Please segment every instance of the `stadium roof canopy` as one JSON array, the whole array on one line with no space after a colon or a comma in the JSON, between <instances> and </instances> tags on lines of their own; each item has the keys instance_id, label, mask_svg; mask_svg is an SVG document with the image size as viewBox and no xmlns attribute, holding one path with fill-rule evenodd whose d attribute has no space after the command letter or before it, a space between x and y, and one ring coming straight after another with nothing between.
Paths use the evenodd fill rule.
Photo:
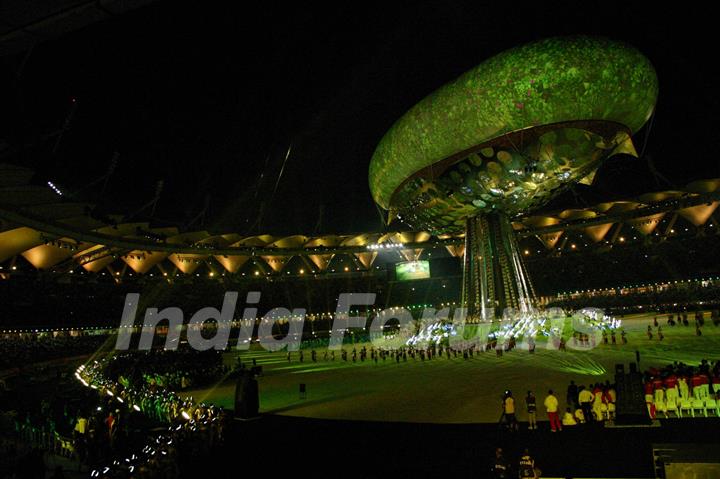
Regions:
<instances>
[{"instance_id":1,"label":"stadium roof canopy","mask_svg":"<svg viewBox=\"0 0 720 479\"><path fill-rule=\"evenodd\" d=\"M236 273L246 264L256 265L267 274L283 273L293 257L299 257L308 272L326 272L337 255L345 255L353 261L356 270L370 270L381 251L397 250L396 259L417 260L427 251L434 248L446 249L450 255L458 257L463 254L463 235L432 235L424 231L367 232L348 235L297 235L278 237L269 234L245 236L236 232L182 231L175 227L157 227L143 221L124 221L121 215L101 221L90 216L94 205L69 201L51 187L31 184L33 170L0 163L0 263L16 261L20 256L37 269L67 272L80 267L89 272L98 273L119 264L143 275L155 269L192 275L202 263L221 272ZM539 241L548 250L556 249L561 239L572 234L582 235L592 243L613 243L619 240L623 228L628 228L640 236L669 235L682 227L696 231L710 227L717 231L720 225L712 217L720 203L720 179L694 181L680 189L647 193L636 197L601 203L584 209L570 209L522 218L512 224L521 239Z\"/></svg>"}]
</instances>

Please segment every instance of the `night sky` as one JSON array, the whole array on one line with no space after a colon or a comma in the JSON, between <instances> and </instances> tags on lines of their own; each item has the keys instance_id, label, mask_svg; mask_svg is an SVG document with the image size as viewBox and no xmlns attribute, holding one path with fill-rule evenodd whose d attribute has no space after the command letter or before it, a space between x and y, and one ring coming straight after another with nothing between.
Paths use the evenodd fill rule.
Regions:
<instances>
[{"instance_id":1,"label":"night sky","mask_svg":"<svg viewBox=\"0 0 720 479\"><path fill-rule=\"evenodd\" d=\"M681 186L694 179L718 177L716 117L719 110L715 19L703 7L640 5L582 2L521 4L514 2L347 3L283 4L276 3L160 1L116 18L35 46L19 79L15 74L24 54L0 58L1 106L0 161L26 165L39 170L37 182L52 180L79 199L99 204L96 213L132 213L153 197L158 179L165 184L155 215L154 225L184 224L198 213L210 197L205 223L190 227L218 232L301 234L379 231L383 228L369 192L366 169L376 144L393 122L421 98L492 55L522 43L553 35L596 34L626 41L641 50L655 64L660 82L660 96L651 132L644 129L635 138L639 150L644 149L644 160L616 159L605 164L592 190L578 189L581 198L591 201ZM55 154L56 137L44 141L42 137L62 127L75 98L78 106ZM120 154L116 169L107 186L81 187L107 172L114 151ZM648 157L670 184L649 174ZM575 195L564 195L562 205L573 206Z\"/></svg>"}]
</instances>

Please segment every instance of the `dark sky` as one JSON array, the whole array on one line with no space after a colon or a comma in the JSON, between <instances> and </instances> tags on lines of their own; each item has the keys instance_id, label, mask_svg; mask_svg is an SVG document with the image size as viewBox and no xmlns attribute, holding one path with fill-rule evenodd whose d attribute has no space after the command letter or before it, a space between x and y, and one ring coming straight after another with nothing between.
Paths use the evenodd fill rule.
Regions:
<instances>
[{"instance_id":1,"label":"dark sky","mask_svg":"<svg viewBox=\"0 0 720 479\"><path fill-rule=\"evenodd\" d=\"M2 160L29 165L41 171L38 181L50 179L72 192L106 172L114 151L121 153L117 167L102 196L100 185L80 191L81 198L101 204L99 211L130 213L152 198L157 180L165 181L155 217L180 224L201 210L209 194L209 208L204 228L217 231L315 234L321 208L324 212L319 232L355 232L382 228L367 185L367 166L377 141L392 123L422 97L495 53L528 41L552 35L598 34L629 42L646 54L656 67L660 81L660 98L645 152L669 181L679 187L693 179L718 177L716 117L719 110L716 41L717 30L713 16L702 6L643 4L521 2L322 2L281 4L272 2L160 2L34 47L19 81L13 77L23 55L0 58L1 139L8 145L34 144ZM671 188L651 178L646 161L623 160L607 163L590 198ZM78 107L55 155L51 154L56 139L42 142L39 137L62 126L74 97ZM275 192L277 178L289 146L293 146ZM645 141L645 131L635 137L640 147ZM260 204L266 205L259 225Z\"/></svg>"}]
</instances>

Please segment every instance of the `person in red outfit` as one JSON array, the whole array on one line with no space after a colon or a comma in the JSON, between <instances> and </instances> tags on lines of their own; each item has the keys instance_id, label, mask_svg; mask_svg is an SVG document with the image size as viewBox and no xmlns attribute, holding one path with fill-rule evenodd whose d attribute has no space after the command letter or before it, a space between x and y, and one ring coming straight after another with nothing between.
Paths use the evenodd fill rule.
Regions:
<instances>
[{"instance_id":1,"label":"person in red outfit","mask_svg":"<svg viewBox=\"0 0 720 479\"><path fill-rule=\"evenodd\" d=\"M653 395L654 393L654 389L653 385L651 381L649 381L644 384L644 389L645 395Z\"/></svg>"},{"instance_id":2,"label":"person in red outfit","mask_svg":"<svg viewBox=\"0 0 720 479\"><path fill-rule=\"evenodd\" d=\"M559 416L558 410L559 402L554 395L552 390L548 390L548 396L545 398L544 403L550 424L552 432L561 431L562 429L562 425Z\"/></svg>"},{"instance_id":3,"label":"person in red outfit","mask_svg":"<svg viewBox=\"0 0 720 479\"><path fill-rule=\"evenodd\" d=\"M116 420L113 413L111 411L108 416L104 421L107 428L109 440L110 438L111 442L113 437L116 421Z\"/></svg>"},{"instance_id":4,"label":"person in red outfit","mask_svg":"<svg viewBox=\"0 0 720 479\"><path fill-rule=\"evenodd\" d=\"M662 379L658 376L657 376L652 379L653 390L655 390L662 389L663 385L663 383Z\"/></svg>"}]
</instances>

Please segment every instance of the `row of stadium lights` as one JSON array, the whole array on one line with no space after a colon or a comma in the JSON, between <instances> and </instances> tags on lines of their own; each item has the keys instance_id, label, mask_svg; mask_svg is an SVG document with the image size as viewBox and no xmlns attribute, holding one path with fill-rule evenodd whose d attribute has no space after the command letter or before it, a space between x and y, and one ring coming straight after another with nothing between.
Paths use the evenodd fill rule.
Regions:
<instances>
[{"instance_id":1,"label":"row of stadium lights","mask_svg":"<svg viewBox=\"0 0 720 479\"><path fill-rule=\"evenodd\" d=\"M395 243L391 244L387 243L388 244L379 244L369 245L367 248L370 250L395 249L400 249L403 245L402 243L399 244ZM143 254L142 256L136 255L136 257L130 254L130 258L140 259L144 259L145 257ZM529 249L524 249L524 256L529 256L531 252ZM626 241L625 237L618 237L618 241L622 243ZM573 250L577 248L577 244L573 243L569 246ZM302 275L306 272L304 269L300 269L298 274ZM259 276L261 274L257 269L254 273L255 276ZM345 272L349 272L349 268L347 266L343 268ZM180 259L181 262L187 262L192 261L185 259ZM208 277L213 277L215 272L210 272ZM317 274L318 272L314 270L309 271L313 274ZM604 243L609 245L610 241L609 240L605 240ZM541 254L543 250L537 250L537 254ZM564 248L558 246L557 250L560 251ZM268 272L264 274L270 277L271 273ZM193 260L197 263L201 263L201 260ZM674 233L675 229L671 229L670 233ZM637 236L633 236L633 240L637 240ZM359 271L361 270L358 266L355 271ZM163 276L168 276L168 273L163 273ZM196 273L195 276L199 277L200 273ZM336 272L336 270L332 268L331 272ZM244 276L247 274L243 272L241 275ZM583 246L588 247L587 242ZM291 272L287 270L287 274L291 274ZM17 268L13 266L13 271ZM120 276L120 273L116 273L116 275ZM688 231L688 228L685 228L685 231ZM654 233L657 235L660 233L656 232ZM70 249L76 249L71 246ZM70 270L70 273L73 273L73 270ZM222 273L222 276L225 276L225 273ZM153 276L153 274L151 273L148 275ZM379 265L376 269L380 269ZM711 223L710 227L714 226ZM79 273L83 275L83 272ZM1 265L0 269L2 269ZM106 273L102 273L103 275Z\"/></svg>"},{"instance_id":2,"label":"row of stadium lights","mask_svg":"<svg viewBox=\"0 0 720 479\"><path fill-rule=\"evenodd\" d=\"M367 249L372 251L381 250L388 250L399 249L403 247L404 243L381 243L377 244L371 244L366 246ZM54 246L65 247L62 241L54 241L46 240L45 245L50 244ZM216 245L202 244L190 245L193 246L206 249L216 248ZM127 257L134 259L145 259L145 254L139 255L127 255ZM199 264L201 260L194 259L180 258L180 262L189 262L194 261ZM320 250L325 251L321 248L309 248L307 252L316 252ZM622 236L617 239L621 242L625 242L625 237ZM70 244L70 248L74 250L78 246L74 244ZM439 246L440 242L433 242L432 246ZM525 250L524 252L525 256L530 254L530 250ZM572 249L576 249L577 245L573 243L571 246ZM671 229L669 233L674 235L675 229ZM610 243L610 240L605 240L606 245ZM656 236L660 234L658 231L654 231ZM147 251L147 255L152 255L152 252ZM633 236L633 240L637 240L637 236ZM685 228L684 231L688 232L689 228ZM541 253L541 250L537 250L538 254ZM587 242L583 246L588 247ZM228 255L222 255L227 259ZM708 226L713 227L712 223ZM117 258L114 254L113 258ZM561 248L556 249L561 250Z\"/></svg>"},{"instance_id":3,"label":"row of stadium lights","mask_svg":"<svg viewBox=\"0 0 720 479\"><path fill-rule=\"evenodd\" d=\"M380 243L376 244L371 244L366 246L366 249L373 251L382 250L389 250L400 249L404 247L404 243ZM325 248L310 248L306 250L310 252L325 251ZM432 243L428 242L428 246L431 245L435 247L442 245L436 241ZM621 242L625 242L626 238L622 236L617 239ZM574 249L578 246L572 243L570 248ZM676 233L675 229L671 229L669 233L672 234ZM611 243L608 239L603 241L607 244ZM530 254L530 250L525 250L526 255ZM655 231L654 235L660 235L659 231ZM683 231L688 232L689 228L685 227ZM637 240L637 236L633 236L633 240ZM711 222L708 227L712 227L714 226ZM587 242L583 246L588 247ZM201 247L207 247L204 243ZM540 249L537 253L541 253ZM227 254L222 256L227 257ZM664 222L665 220L660 221Z\"/></svg>"},{"instance_id":4,"label":"row of stadium lights","mask_svg":"<svg viewBox=\"0 0 720 479\"><path fill-rule=\"evenodd\" d=\"M379 243L367 245L366 248L370 250L389 249L403 248L404 243ZM203 242L187 245L188 246L200 249L214 249L221 246L213 242ZM150 239L160 242L165 239L163 235L156 235L151 232L145 232L144 237ZM62 196L62 191L52 182L48 180L47 184L55 193ZM320 251L325 251L327 247L313 247L306 250L315 252ZM437 241L428 244L435 246L439 246L441 242ZM661 223L665 223L667 218L664 218L658 222ZM640 224L647 224L654 221L650 220ZM675 229L671 229L669 233L675 233ZM686 227L683 231L687 232L690 230ZM623 242L625 238L621 237L619 241ZM673 202L679 206L679 201ZM655 230L655 235L661 234ZM715 226L710 222L709 227ZM606 239L605 243L610 243ZM149 250L147 254L152 254ZM227 254L222 256L227 258Z\"/></svg>"},{"instance_id":5,"label":"row of stadium lights","mask_svg":"<svg viewBox=\"0 0 720 479\"><path fill-rule=\"evenodd\" d=\"M91 330L112 330L116 328L102 327L76 327L74 328L40 329L22 330L3 330L2 334L15 333L29 333L52 332L70 331ZM433 307L431 304L416 304L418 305L400 306L393 306L386 309L392 312L400 311L404 309L417 310L422 310ZM307 318L312 320L326 318L334 318L335 312L326 312L324 313L313 313L307 314ZM350 311L349 314L359 315L364 313L377 315L384 310L377 308L373 308L365 312L358 310ZM295 315L287 317L283 316L278 318L279 321L299 320L301 318ZM441 302L440 307L457 307L459 302ZM614 290L612 287L604 290L586 290L589 292L597 292ZM678 280L673 283L656 283L653 285L665 285L678 283ZM693 282L704 281L711 281L712 277L708 279L696 280ZM720 281L720 277L714 279ZM689 284L693 280L687 280ZM137 326L125 326L132 328ZM681 279L680 283L686 282ZM259 321L259 318L254 321ZM578 293L586 291L579 291Z\"/></svg>"},{"instance_id":6,"label":"row of stadium lights","mask_svg":"<svg viewBox=\"0 0 720 479\"><path fill-rule=\"evenodd\" d=\"M649 283L645 284L625 286L614 288L580 290L573 292L566 292L558 293L557 296L572 294L577 294L589 292L596 292L613 291L617 289L622 289L652 286L663 286L671 284L683 283L687 280L676 281L668 283ZM708 281L713 279L709 278L708 279L688 280L686 282ZM207 273L209 277L214 277L216 273L212 272ZM300 269L298 274L302 275L306 272L304 269ZM255 276L260 276L261 272L256 270L254 273ZM349 272L349 267L345 266L344 268L344 272ZM161 274L165 277L169 276L166 271ZM11 270L17 270L17 266L11 266ZM121 272L114 272L115 276L120 276ZM312 274L317 274L318 272L314 270L310 270ZM154 277L154 273L147 273L150 277ZM271 276L271 273L267 272L265 276ZM194 276L198 277L201 275L197 272ZM525 254L528 255L529 251L525 249ZM0 271L5 268L1 265L0 265ZM79 274L85 274L85 271L80 271ZM225 277L225 271L220 275ZM331 272L336 272L336 270L332 268ZM101 275L106 275L106 273L102 271ZM74 270L70 270L69 273L74 273ZM133 276L133 273L128 273L129 276ZM355 271L360 271L359 266ZM380 266L376 266L376 269L380 269ZM286 274L292 274L289 270ZM441 287L446 288L445 283ZM240 275L245 276L244 272ZM720 280L720 278L715 278L716 280Z\"/></svg>"},{"instance_id":7,"label":"row of stadium lights","mask_svg":"<svg viewBox=\"0 0 720 479\"><path fill-rule=\"evenodd\" d=\"M383 243L378 245L370 245L368 249L397 249L403 246L402 244L388 244L386 247ZM139 255L128 255L127 257L134 259L145 259L145 254ZM180 262L189 262L193 261L198 264L204 262L200 260L194 260L180 259ZM323 273L323 271L317 271L312 268L309 272L312 274L316 274ZM307 272L302 268L298 270L297 274L303 275ZM347 266L343 266L343 272L350 272L350 268ZM260 276L262 273L256 269L253 274L255 276ZM208 273L208 277L214 277L215 273L212 271ZM273 276L272 272L265 272L264 276ZM55 242L49 240L44 243L47 244L49 243L55 246ZM115 272L114 276L120 276L121 272ZM161 274L166 277L169 275L166 271ZM331 272L336 272L338 271L334 268L328 271ZM71 249L76 249L75 245L71 246L67 246ZM17 270L17 266L12 266L11 270ZM356 267L355 271L361 271L361 267ZM80 270L78 274L85 274L85 271ZM197 277L201 276L200 273L195 273L196 278ZM286 274L291 275L292 271L287 271ZM240 276L247 276L244 271ZM376 266L375 269L381 269L381 266ZM154 276L154 273L148 273L149 276ZM69 270L70 274L74 273L74 270ZM4 266L0 265L0 270L2 270ZM132 276L132 271L127 275ZM225 271L220 276L225 276ZM428 252L428 256L432 256L432 254ZM105 272L99 273L104 276ZM61 245L58 247L65 247ZM373 246L376 248L371 248Z\"/></svg>"},{"instance_id":8,"label":"row of stadium lights","mask_svg":"<svg viewBox=\"0 0 720 479\"><path fill-rule=\"evenodd\" d=\"M297 274L304 275L307 271L303 268L299 269ZM312 274L322 273L322 271L317 271L312 268L309 272ZM347 266L343 266L343 272L350 272L350 268ZM255 276L259 276L262 274L259 270L255 270L253 274ZM214 277L216 273L212 271L208 273L208 277ZM119 276L122 274L118 271L114 272L114 276ZM263 274L269 276L274 275L270 271ZM161 274L166 277L169 275L166 271ZM17 270L17 266L13 266L9 269ZM357 271L361 271L361 267L356 267L355 270ZM329 271L332 272L337 272L337 269L334 268ZM85 271L80 270L78 274L85 274ZM246 272L242 272L240 276L246 276ZM196 278L197 277L201 276L200 273L195 273ZM292 272L287 270L286 274L290 275ZM220 276L225 276L226 272L222 272ZM5 268L0 264L0 271ZM70 270L69 273L73 274L75 270ZM104 272L99 273L103 276L107 274ZM154 276L154 273L148 273L149 276ZM131 272L127 274L132 277L133 273ZM380 269L380 266L376 266L376 269Z\"/></svg>"},{"instance_id":9,"label":"row of stadium lights","mask_svg":"<svg viewBox=\"0 0 720 479\"><path fill-rule=\"evenodd\" d=\"M312 274L318 274L322 272L312 269L308 272ZM297 274L302 275L306 273L306 269L300 269ZM260 276L262 273L256 269L253 274L255 276ZM208 273L208 277L214 277L216 274L212 271ZM350 268L346 265L342 272L349 272ZM117 271L113 273L116 276L120 276L121 272ZM9 268L14 271L17 270L17 266L13 266ZM273 273L267 272L263 274L270 277ZM165 277L169 276L166 271L161 274ZM361 271L361 267L356 267L355 271ZM80 270L78 274L85 274L85 271ZM108 273L102 271L100 274L104 276ZM148 273L148 276L154 277L154 273ZM332 272L336 272L338 271L334 268L329 271ZM201 276L200 273L195 273L196 278L197 277ZM222 276L226 276L225 271L219 275ZM73 274L76 270L70 270L69 273ZM247 273L243 272L240 276L246 276ZM0 264L0 271L5 268ZM292 271L287 271L286 274L292 274ZM129 272L128 275L132 276L133 272ZM380 269L380 266L376 266L376 269Z\"/></svg>"},{"instance_id":10,"label":"row of stadium lights","mask_svg":"<svg viewBox=\"0 0 720 479\"><path fill-rule=\"evenodd\" d=\"M47 332L78 331L91 330L95 331L106 330L111 330L115 328L107 327L95 326L97 327L82 327L60 328L48 328L30 329L24 330L20 329L16 330L4 330L0 331L0 333L4 334L15 333L36 333Z\"/></svg>"},{"instance_id":11,"label":"row of stadium lights","mask_svg":"<svg viewBox=\"0 0 720 479\"><path fill-rule=\"evenodd\" d=\"M618 239L619 242L623 243L627 240L624 236L620 236ZM570 246L571 249L576 249L578 244L573 243ZM525 248L524 253L526 256L530 255L530 250L526 249ZM670 229L669 234L673 234L677 231L674 229ZM653 233L657 236L661 235L660 232L656 231ZM604 244L610 244L610 240L604 240ZM683 231L688 232L690 229L686 227ZM637 236L633 236L632 239L637 241ZM543 251L537 249L537 253L539 254ZM712 228L714 226L712 223L708 226ZM557 249L559 251L563 249L559 246ZM584 246L586 247L589 245L585 242Z\"/></svg>"},{"instance_id":12,"label":"row of stadium lights","mask_svg":"<svg viewBox=\"0 0 720 479\"><path fill-rule=\"evenodd\" d=\"M382 250L396 250L404 247L404 243L379 243L367 245L366 249L373 251ZM49 244L63 248L68 247L73 250L77 249L77 244L68 243L67 246L60 240L54 241L46 240L45 245ZM200 243L193 245L188 245L202 249L211 249L217 247L216 245L207 243ZM145 259L145 254L139 255L127 255L127 257L135 259ZM320 248L316 247L307 249L308 252L325 251L325 248ZM58 194L63 195L50 181L48 185L55 190ZM436 241L427 245L440 246L439 242ZM625 242L625 237L622 236L618 238L619 242ZM571 249L577 249L577 244L570 244ZM180 262L187 262L191 260L180 258ZM524 252L525 255L529 255L530 251L526 249ZM669 233L674 234L676 229L671 229ZM604 244L609 244L610 240L604 240ZM147 251L147 255L152 255L152 251ZM656 236L660 234L658 231L653 232ZM686 227L683 231L687 232L690 230ZM637 240L637 236L633 236L633 240ZM193 260L198 264L201 260ZM710 222L709 227L715 226ZM538 250L537 253L540 254L542 250ZM583 246L588 247L587 242ZM222 255L227 259L228 255ZM112 256L116 259L116 254ZM558 247L557 250L563 249ZM665 220L660 221L665 223Z\"/></svg>"},{"instance_id":13,"label":"row of stadium lights","mask_svg":"<svg viewBox=\"0 0 720 479\"><path fill-rule=\"evenodd\" d=\"M372 251L383 250L396 250L401 248L405 245L402 243L383 243L379 244L375 244L367 245L367 249ZM73 250L77 249L77 245L68 243L67 247L62 241L56 241L46 240L45 245L50 244L61 248L66 247ZM145 258L145 254L139 255L128 255L127 257L140 260ZM191 260L183 258L180 258L180 262L189 262L193 261L197 263L203 262L200 260ZM524 256L529 256L531 252L529 249L524 249ZM622 236L617 239L622 243L626 241L626 237ZM573 250L577 248L577 244L573 243L569 246ZM304 268L298 271L301 275L305 273ZM604 240L604 244L610 244L610 240ZM254 275L258 276L262 273L255 271ZM348 272L349 268L346 266L343 271ZM214 276L214 272L209 272L210 277ZM675 229L671 229L670 234L675 233ZM537 250L537 254L541 254L543 250ZM311 273L315 274L318 272L311 269ZM633 236L632 240L637 240L637 236ZM561 251L563 247L558 247L557 250ZM655 230L655 235L661 234ZM684 231L688 232L689 228L685 228ZM265 273L268 277L272 273ZM152 255L152 252L147 252L148 255ZM355 269L360 272L360 267ZM167 272L162 274L167 277ZM588 247L587 242L583 246ZM11 269L16 270L15 265ZM331 272L337 272L333 268ZM200 274L196 272L196 276L200 276ZM314 248L308 251L313 251L316 249ZM708 226L713 227L713 223ZM0 265L0 270L4 268ZM73 274L73 269L69 271ZM287 274L292 274L288 270ZM242 272L242 276L247 275ZM119 276L119 272L115 274ZM150 273L150 277L154 274ZM437 246L438 242L434 244ZM222 274L224 277L225 273Z\"/></svg>"},{"instance_id":14,"label":"row of stadium lights","mask_svg":"<svg viewBox=\"0 0 720 479\"><path fill-rule=\"evenodd\" d=\"M64 195L63 194L61 191L53 182L49 181L48 180L47 184L54 192L60 196Z\"/></svg>"},{"instance_id":15,"label":"row of stadium lights","mask_svg":"<svg viewBox=\"0 0 720 479\"><path fill-rule=\"evenodd\" d=\"M614 291L620 289L640 288L652 286L667 286L675 284L704 282L709 281L720 281L720 277L713 278L688 280L678 280L662 283L661 282L622 286L613 288L597 289L577 290L573 292L572 291L568 292L558 293L557 296L596 292L605 292Z\"/></svg>"},{"instance_id":16,"label":"row of stadium lights","mask_svg":"<svg viewBox=\"0 0 720 479\"><path fill-rule=\"evenodd\" d=\"M2 333L12 333L51 332L81 330L94 329L94 330L107 329L100 327L84 327L80 328L39 329L31 330L3 330ZM625 286L618 288L592 289L575 291L575 293L569 292L558 293L557 296L595 292L603 292L614 291L617 289L637 288L651 286L651 284ZM369 245L368 249L399 248L404 245L400 243L389 243L385 244ZM675 281L668 283L653 283L652 286L664 286L672 284L685 283L686 280ZM406 308L415 309L430 307L430 305L411 305ZM712 277L707 279L687 280L688 283L695 282L711 281ZM451 305L456 306L457 302L440 303L442 307ZM327 317L332 317L332 312L324 313ZM625 237L620 237L618 241L625 242ZM350 267L345 266L343 271L348 272ZM259 276L260 272L256 270L253 275ZM300 269L298 274L304 274L304 269ZM208 276L213 277L215 272L210 272ZM529 255L529 250L524 250L525 255ZM573 244L570 247L574 249L577 245ZM16 271L16 266L12 266L11 269ZM120 275L120 272L115 272L116 277ZM162 276L169 276L165 271ZM318 315L308 315L308 317L315 317ZM314 270L310 271L314 274L318 273ZM442 288L446 288L446 284L443 284ZM380 310L371 310L376 313ZM148 274L153 277L153 272ZM671 233L674 233L674 229L671 229ZM0 271L4 267L0 265ZM195 276L201 276L197 272ZM266 273L268 277L272 273ZM720 277L714 279L720 281ZM393 310L400 307L392 307ZM320 313L320 317L323 317L323 313ZM85 274L81 270L80 274ZM288 270L287 274L292 274ZM132 277L132 272L128 274ZM242 273L243 277L247 273ZM355 269L359 271L360 267ZM375 268L379 269L380 265ZM686 227L685 231L689 231ZM335 272L334 268L331 272ZM73 273L72 269L69 273ZM102 275L106 275L103 271ZM221 276L225 276L224 272Z\"/></svg>"},{"instance_id":17,"label":"row of stadium lights","mask_svg":"<svg viewBox=\"0 0 720 479\"><path fill-rule=\"evenodd\" d=\"M110 330L117 329L112 327L107 327L97 326L94 327L49 328L6 330L0 331L1 334L18 333L30 333L74 331L80 331L91 330L95 331ZM432 307L430 304L420 304L402 307L400 306L394 306L387 309L392 311L399 311L403 309L419 310ZM324 318L333 318L336 312L326 312L324 313L310 313L306 315L309 319ZM367 311L368 314L377 314L384 310L378 308L374 308ZM300 319L300 316L292 316L286 317L284 316L277 319L281 320ZM441 303L442 306L458 305L456 302ZM362 311L357 310L355 311L350 311L350 314L362 314ZM125 327L133 328L138 327L134 325ZM241 320L235 320L239 324Z\"/></svg>"},{"instance_id":18,"label":"row of stadium lights","mask_svg":"<svg viewBox=\"0 0 720 479\"><path fill-rule=\"evenodd\" d=\"M604 292L613 291L617 289L623 289L644 287L651 286L665 286L673 284L712 281L713 278L689 280L683 280L666 283L658 283L628 286L617 288L597 289L577 291L574 294L590 292ZM71 331L92 330L107 330L115 328L101 327L97 326L95 327L83 327L47 329L13 330L3 330L2 334L13 333L30 333ZM433 307L429 304L420 304L402 307L400 306L395 306L388 308L392 311L397 311L404 309L418 310ZM334 312L327 312L323 313L311 313L306 316L311 319L326 317L331 319L334 315ZM439 305L443 307L458 306L457 302L444 302ZM368 313L377 314L383 310L378 308L368 309ZM361 311L358 310L349 312L352 314L361 314ZM279 320L286 320L295 318L292 316L288 318L282 317ZM557 296L565 295L574 293L561 293ZM717 277L713 279L720 282L720 277Z\"/></svg>"},{"instance_id":19,"label":"row of stadium lights","mask_svg":"<svg viewBox=\"0 0 720 479\"><path fill-rule=\"evenodd\" d=\"M399 249L403 247L405 245L402 243L381 243L377 244L371 244L366 246L367 250Z\"/></svg>"}]
</instances>

